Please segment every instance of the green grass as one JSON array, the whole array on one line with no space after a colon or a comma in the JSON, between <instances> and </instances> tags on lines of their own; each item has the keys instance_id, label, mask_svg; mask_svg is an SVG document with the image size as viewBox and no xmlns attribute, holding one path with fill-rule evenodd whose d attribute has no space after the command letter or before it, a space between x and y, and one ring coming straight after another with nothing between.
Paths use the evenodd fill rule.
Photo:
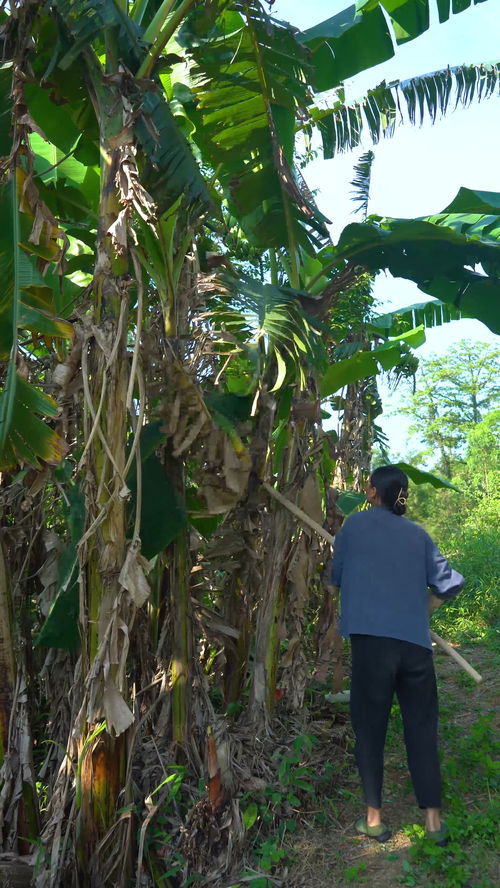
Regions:
<instances>
[{"instance_id":1,"label":"green grass","mask_svg":"<svg viewBox=\"0 0 500 888\"><path fill-rule=\"evenodd\" d=\"M476 697L472 683L457 673L453 678L440 682L441 712L441 735L444 754L443 777L445 804L445 819L449 829L450 843L443 849L426 840L424 827L413 825L405 829L412 842L407 861L403 861L399 884L411 887L425 885L431 888L494 888L499 882L498 854L500 850L498 825L500 820L500 738L493 708L495 697L494 689L483 697ZM498 651L491 651L486 666L488 676L492 677L498 674ZM388 736L388 752L399 741L398 718ZM463 718L469 711L471 718Z\"/></svg>"}]
</instances>

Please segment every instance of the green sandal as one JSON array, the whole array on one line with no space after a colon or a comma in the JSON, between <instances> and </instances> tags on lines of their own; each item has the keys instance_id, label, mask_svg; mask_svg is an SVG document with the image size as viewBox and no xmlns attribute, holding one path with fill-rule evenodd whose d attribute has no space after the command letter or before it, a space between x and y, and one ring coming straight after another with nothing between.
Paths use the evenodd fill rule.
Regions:
<instances>
[{"instance_id":1,"label":"green sandal","mask_svg":"<svg viewBox=\"0 0 500 888\"><path fill-rule=\"evenodd\" d=\"M432 831L426 830L426 837L435 844L441 847L445 847L449 841L449 837L448 830L446 824L442 822L440 830Z\"/></svg>"},{"instance_id":2,"label":"green sandal","mask_svg":"<svg viewBox=\"0 0 500 888\"><path fill-rule=\"evenodd\" d=\"M378 843L383 843L387 841L391 838L392 834L385 824L381 823L379 826L369 827L367 824L366 818L363 817L358 820L355 825L356 832L361 835L375 839Z\"/></svg>"}]
</instances>

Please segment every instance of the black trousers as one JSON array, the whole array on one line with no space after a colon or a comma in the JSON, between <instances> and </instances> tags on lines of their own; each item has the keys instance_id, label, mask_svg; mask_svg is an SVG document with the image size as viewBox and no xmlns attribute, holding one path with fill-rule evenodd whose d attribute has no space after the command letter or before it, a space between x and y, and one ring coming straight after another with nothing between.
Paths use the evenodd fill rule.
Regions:
<instances>
[{"instance_id":1,"label":"black trousers","mask_svg":"<svg viewBox=\"0 0 500 888\"><path fill-rule=\"evenodd\" d=\"M355 756L363 787L366 804L376 808L381 808L384 761L384 748L388 723L394 692L397 696L402 716L408 765L418 805L422 808L441 808L441 780L437 739L438 703L432 652L422 646L392 638L352 634L351 639L352 661L352 677L350 697L351 720L355 736Z\"/></svg>"}]
</instances>

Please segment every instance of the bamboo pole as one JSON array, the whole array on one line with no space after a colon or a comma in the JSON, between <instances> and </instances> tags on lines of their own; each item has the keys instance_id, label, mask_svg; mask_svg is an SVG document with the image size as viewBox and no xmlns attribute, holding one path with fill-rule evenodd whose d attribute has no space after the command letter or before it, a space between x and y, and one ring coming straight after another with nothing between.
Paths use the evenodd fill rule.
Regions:
<instances>
[{"instance_id":1,"label":"bamboo pole","mask_svg":"<svg viewBox=\"0 0 500 888\"><path fill-rule=\"evenodd\" d=\"M431 630L431 636L434 642L451 657L473 678L476 683L480 683L482 680L482 676L446 641L434 632Z\"/></svg>"},{"instance_id":2,"label":"bamboo pole","mask_svg":"<svg viewBox=\"0 0 500 888\"><path fill-rule=\"evenodd\" d=\"M262 484L263 488L275 499L304 523L314 530L328 542L333 545L334 541L334 537L296 505L272 487L269 483L264 481Z\"/></svg>"},{"instance_id":3,"label":"bamboo pole","mask_svg":"<svg viewBox=\"0 0 500 888\"><path fill-rule=\"evenodd\" d=\"M263 488L277 501L291 512L301 521L317 533L330 544L334 545L334 537L299 507L272 487L269 483L264 481L262 484ZM479 684L482 680L482 676L447 642L434 632L431 632L431 636L434 642L451 657Z\"/></svg>"}]
</instances>

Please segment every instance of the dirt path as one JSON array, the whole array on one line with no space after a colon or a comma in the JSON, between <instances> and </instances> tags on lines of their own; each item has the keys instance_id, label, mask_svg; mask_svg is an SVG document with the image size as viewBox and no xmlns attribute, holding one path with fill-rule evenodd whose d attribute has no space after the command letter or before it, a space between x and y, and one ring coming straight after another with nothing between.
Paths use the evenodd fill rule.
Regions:
<instances>
[{"instance_id":1,"label":"dirt path","mask_svg":"<svg viewBox=\"0 0 500 888\"><path fill-rule=\"evenodd\" d=\"M349 885L372 885L378 888L394 888L399 885L427 888L433 884L445 884L453 888L463 885L472 888L496 888L500 883L500 868L497 857L487 841L485 848L472 836L469 860L477 860L477 866L456 869L457 875L430 881L415 864L410 853L412 826L424 822L415 803L406 767L399 711L391 719L386 750L384 819L394 831L392 839L383 845L354 835L354 822L362 812L356 773L350 771L331 803L334 825L322 828L303 828L288 845L293 860L286 888L342 888ZM457 790L469 810L484 811L492 802L488 780L486 797L483 779L475 781L475 774L483 771L482 755L489 769L488 725L490 721L498 739L499 729L500 650L477 643L458 648L483 676L483 684L476 686L445 653L436 650L435 657L440 694L441 736L447 772L447 809L457 806ZM456 865L451 847L446 862L438 864L443 867Z\"/></svg>"}]
</instances>

